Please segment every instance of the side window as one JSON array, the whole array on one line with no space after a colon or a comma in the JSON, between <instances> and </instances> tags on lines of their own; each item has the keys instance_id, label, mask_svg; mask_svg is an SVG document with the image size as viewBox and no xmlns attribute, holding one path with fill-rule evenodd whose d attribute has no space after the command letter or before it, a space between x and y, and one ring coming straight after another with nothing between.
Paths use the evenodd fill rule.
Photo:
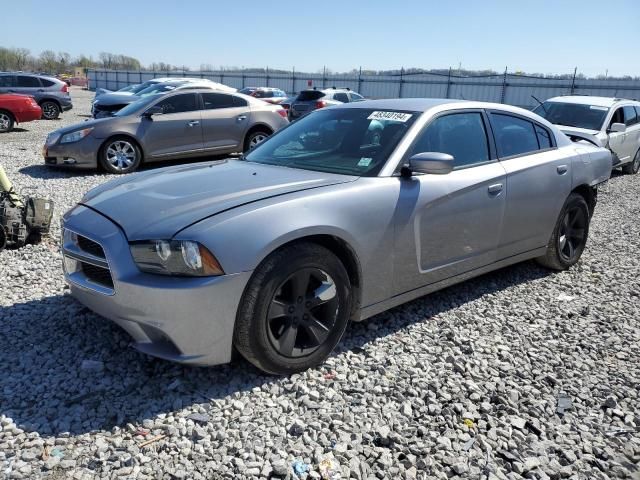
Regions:
<instances>
[{"instance_id":1,"label":"side window","mask_svg":"<svg viewBox=\"0 0 640 480\"><path fill-rule=\"evenodd\" d=\"M609 126L609 129L613 123L625 123L624 121L623 108L621 107L616 109L612 117Z\"/></svg>"},{"instance_id":2,"label":"side window","mask_svg":"<svg viewBox=\"0 0 640 480\"><path fill-rule=\"evenodd\" d=\"M15 77L12 75L0 75L0 87L11 87L15 86Z\"/></svg>"},{"instance_id":3,"label":"side window","mask_svg":"<svg viewBox=\"0 0 640 480\"><path fill-rule=\"evenodd\" d=\"M499 157L503 158L518 155L520 155L539 150L538 142L538 138L532 122L519 118L508 115L492 113L491 116Z\"/></svg>"},{"instance_id":4,"label":"side window","mask_svg":"<svg viewBox=\"0 0 640 480\"><path fill-rule=\"evenodd\" d=\"M41 87L40 80L36 77L17 75L17 86L25 88L37 88Z\"/></svg>"},{"instance_id":5,"label":"side window","mask_svg":"<svg viewBox=\"0 0 640 480\"><path fill-rule=\"evenodd\" d=\"M229 108L234 106L233 96L219 93L201 93L204 105L205 110L225 108Z\"/></svg>"},{"instance_id":6,"label":"side window","mask_svg":"<svg viewBox=\"0 0 640 480\"><path fill-rule=\"evenodd\" d=\"M335 99L333 100L339 101L344 103L348 103L349 101L348 95L346 93L338 92L340 93L335 93L333 97Z\"/></svg>"},{"instance_id":7,"label":"side window","mask_svg":"<svg viewBox=\"0 0 640 480\"><path fill-rule=\"evenodd\" d=\"M240 97L234 95L233 97L232 95L233 105L235 107L246 107L248 104L246 100Z\"/></svg>"},{"instance_id":8,"label":"side window","mask_svg":"<svg viewBox=\"0 0 640 480\"><path fill-rule=\"evenodd\" d=\"M636 117L638 121L639 124L640 122L640 106L636 106L635 108L636 112Z\"/></svg>"},{"instance_id":9,"label":"side window","mask_svg":"<svg viewBox=\"0 0 640 480\"><path fill-rule=\"evenodd\" d=\"M364 97L356 93L352 93L354 92L350 93L351 99L351 101L357 101L364 100Z\"/></svg>"},{"instance_id":10,"label":"side window","mask_svg":"<svg viewBox=\"0 0 640 480\"><path fill-rule=\"evenodd\" d=\"M623 109L624 118L626 126L630 126L634 125L639 122L638 121L636 114L636 112L633 106L624 106Z\"/></svg>"},{"instance_id":11,"label":"side window","mask_svg":"<svg viewBox=\"0 0 640 480\"><path fill-rule=\"evenodd\" d=\"M550 133L547 129L542 127L538 125L535 125L535 129L537 136L539 147L541 150L551 148L554 146L551 140Z\"/></svg>"},{"instance_id":12,"label":"side window","mask_svg":"<svg viewBox=\"0 0 640 480\"><path fill-rule=\"evenodd\" d=\"M470 112L445 115L437 118L422 132L412 150L411 155L424 152L437 152L451 154L454 158L454 167L458 168L483 163L489 161L489 146L482 114L478 112Z\"/></svg>"},{"instance_id":13,"label":"side window","mask_svg":"<svg viewBox=\"0 0 640 480\"><path fill-rule=\"evenodd\" d=\"M186 112L198 110L195 93L188 93L173 96L161 101L156 105L162 108L164 114L168 114Z\"/></svg>"},{"instance_id":14,"label":"side window","mask_svg":"<svg viewBox=\"0 0 640 480\"><path fill-rule=\"evenodd\" d=\"M46 87L51 87L55 85L56 84L52 81L47 79L41 78L40 80L43 86Z\"/></svg>"}]
</instances>

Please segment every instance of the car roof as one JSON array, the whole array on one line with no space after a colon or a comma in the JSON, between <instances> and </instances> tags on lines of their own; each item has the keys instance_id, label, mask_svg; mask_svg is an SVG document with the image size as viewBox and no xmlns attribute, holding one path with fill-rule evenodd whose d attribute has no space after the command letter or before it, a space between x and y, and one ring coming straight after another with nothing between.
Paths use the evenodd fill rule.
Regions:
<instances>
[{"instance_id":1,"label":"car roof","mask_svg":"<svg viewBox=\"0 0 640 480\"><path fill-rule=\"evenodd\" d=\"M589 105L606 107L610 107L620 102L632 101L632 100L610 97L593 96L583 95L569 95L565 96L559 96L547 99L547 101L554 102L569 103L585 105Z\"/></svg>"},{"instance_id":2,"label":"car roof","mask_svg":"<svg viewBox=\"0 0 640 480\"><path fill-rule=\"evenodd\" d=\"M402 98L398 99L366 100L356 102L341 104L338 108L367 108L378 109L401 110L416 111L423 112L435 107L448 104L458 104L468 101L462 100L426 98ZM470 103L478 103L476 102L467 102Z\"/></svg>"}]
</instances>

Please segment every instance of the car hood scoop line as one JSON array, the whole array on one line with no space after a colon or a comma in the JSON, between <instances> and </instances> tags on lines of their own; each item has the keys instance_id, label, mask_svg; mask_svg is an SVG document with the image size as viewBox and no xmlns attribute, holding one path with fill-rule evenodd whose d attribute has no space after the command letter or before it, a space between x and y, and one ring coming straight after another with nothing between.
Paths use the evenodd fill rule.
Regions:
<instances>
[{"instance_id":1,"label":"car hood scoop line","mask_svg":"<svg viewBox=\"0 0 640 480\"><path fill-rule=\"evenodd\" d=\"M233 160L193 165L186 165L143 172L109 182L91 191L80 203L105 215L121 227L130 241L170 238L180 231L207 218L243 205L293 192L353 181L358 177L280 167Z\"/></svg>"}]
</instances>

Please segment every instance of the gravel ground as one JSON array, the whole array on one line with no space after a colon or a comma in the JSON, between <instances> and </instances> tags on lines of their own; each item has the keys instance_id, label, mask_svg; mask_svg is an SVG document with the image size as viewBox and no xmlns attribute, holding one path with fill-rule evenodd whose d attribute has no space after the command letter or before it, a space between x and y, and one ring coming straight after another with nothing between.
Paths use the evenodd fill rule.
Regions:
<instances>
[{"instance_id":1,"label":"gravel ground","mask_svg":"<svg viewBox=\"0 0 640 480\"><path fill-rule=\"evenodd\" d=\"M57 243L59 215L78 201L86 190L111 178L107 175L66 172L45 168L40 154L45 135L55 128L85 119L91 94L73 88L75 108L56 122L33 122L0 137L0 161L18 188L52 198L57 203L53 237L39 245L0 253L0 478L135 478L139 479L294 478L295 467L303 478L317 479L328 460L336 463L342 478L571 478L575 479L640 478L640 256L640 177L616 175L601 192L588 247L579 265L566 273L551 274L531 262L504 269L410 303L349 328L337 351L324 366L283 379L262 375L242 360L216 368L189 368L149 358L128 348L129 338L110 322L98 317L66 295Z\"/></svg>"}]
</instances>

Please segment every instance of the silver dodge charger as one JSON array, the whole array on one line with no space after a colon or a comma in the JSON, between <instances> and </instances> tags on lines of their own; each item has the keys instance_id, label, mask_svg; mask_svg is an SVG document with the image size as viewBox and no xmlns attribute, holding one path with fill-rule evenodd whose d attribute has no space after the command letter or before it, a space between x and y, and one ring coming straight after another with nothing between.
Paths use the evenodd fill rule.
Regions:
<instances>
[{"instance_id":1,"label":"silver dodge charger","mask_svg":"<svg viewBox=\"0 0 640 480\"><path fill-rule=\"evenodd\" d=\"M229 362L234 347L249 361L266 372L286 375L324 362L341 338L350 319L356 322L439 289L504 266L533 258L555 271L567 269L579 260L587 241L590 220L596 203L597 185L610 178L611 152L588 143L573 143L553 125L530 111L498 104L428 99L397 99L351 103L319 110L277 132L240 159L176 166L121 177L91 190L63 219L64 272L73 295L87 307L125 328L141 352L174 361L205 366Z\"/></svg>"}]
</instances>

